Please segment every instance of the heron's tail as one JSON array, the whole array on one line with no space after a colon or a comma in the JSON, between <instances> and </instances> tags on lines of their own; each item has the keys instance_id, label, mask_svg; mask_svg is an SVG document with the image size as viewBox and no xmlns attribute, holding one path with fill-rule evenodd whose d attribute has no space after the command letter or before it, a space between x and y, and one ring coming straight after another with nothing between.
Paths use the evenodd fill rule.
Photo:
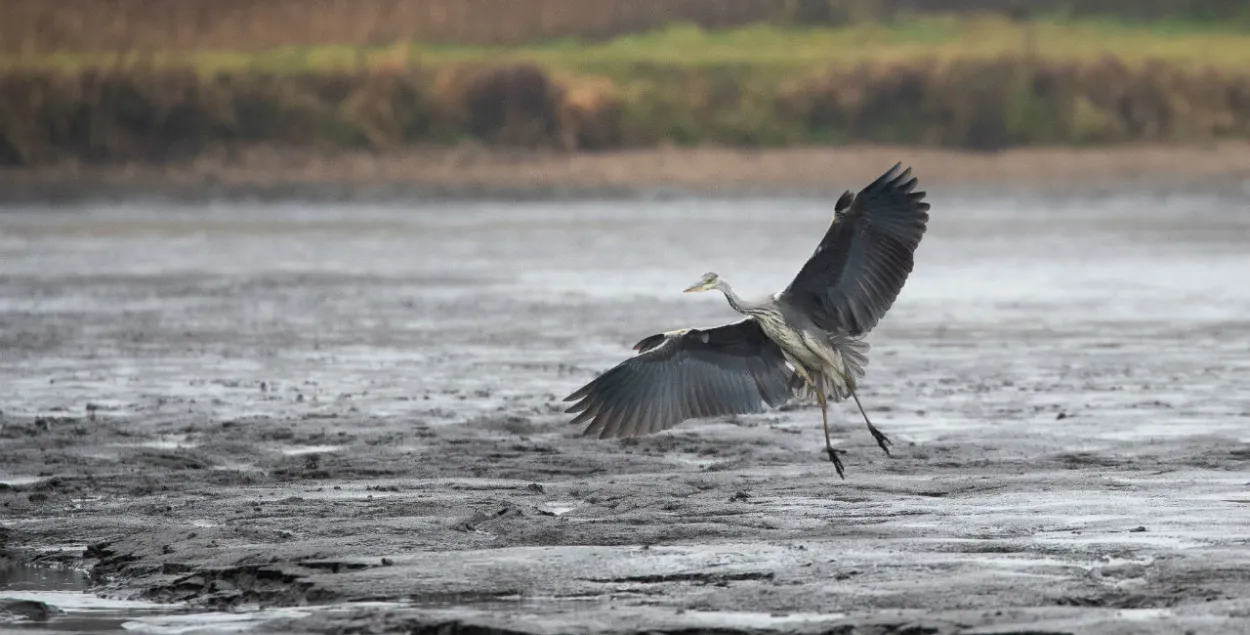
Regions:
<instances>
[{"instance_id":1,"label":"heron's tail","mask_svg":"<svg viewBox=\"0 0 1250 635\"><path fill-rule=\"evenodd\" d=\"M844 335L831 336L829 341L840 362L841 372L830 373L818 372L811 373L812 380L826 396L836 402L849 398L858 385L858 379L863 377L868 363L868 352L871 346L863 338ZM799 374L795 372L790 379L790 389L802 399L809 400L816 398L815 387L804 380Z\"/></svg>"},{"instance_id":2,"label":"heron's tail","mask_svg":"<svg viewBox=\"0 0 1250 635\"><path fill-rule=\"evenodd\" d=\"M845 365L847 374L854 382L865 375L865 370L868 363L868 353L871 347L863 337L841 336L836 336L831 339L831 344L841 355Z\"/></svg>"}]
</instances>

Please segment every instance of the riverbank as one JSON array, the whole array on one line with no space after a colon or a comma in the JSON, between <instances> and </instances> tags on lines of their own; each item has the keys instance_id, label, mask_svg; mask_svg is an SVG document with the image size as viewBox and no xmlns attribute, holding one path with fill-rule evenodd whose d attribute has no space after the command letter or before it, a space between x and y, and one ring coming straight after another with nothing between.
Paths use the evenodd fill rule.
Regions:
<instances>
[{"instance_id":1,"label":"riverbank","mask_svg":"<svg viewBox=\"0 0 1250 635\"><path fill-rule=\"evenodd\" d=\"M329 153L363 150L384 153L473 142L495 147L597 151L663 147L791 148L818 145L891 144L984 150L1054 146L1083 147L1130 143L1174 144L1250 138L1250 34L1209 26L1128 26L1086 22L1014 22L999 18L935 19L803 31L760 25L723 32L676 27L600 42L546 42L518 48L397 43L377 48L329 47L264 51L139 52L100 54L0 55L0 166L47 166L70 160L101 165L198 159L224 145L284 146Z\"/></svg>"},{"instance_id":2,"label":"riverbank","mask_svg":"<svg viewBox=\"0 0 1250 635\"><path fill-rule=\"evenodd\" d=\"M145 196L179 198L382 199L407 196L447 198L542 198L568 196L633 196L662 192L722 195L747 193L828 194L857 186L899 160L913 167L928 186L943 188L1069 190L1093 191L1131 187L1153 190L1208 188L1242 191L1250 181L1250 142L1227 142L1188 146L1139 145L1095 148L1023 148L990 153L901 146L818 147L748 151L724 148L661 148L591 153L494 149L473 145L378 154L366 152L324 153L256 147L161 164L89 165L73 162L38 168L0 170L0 200L11 202Z\"/></svg>"}]
</instances>

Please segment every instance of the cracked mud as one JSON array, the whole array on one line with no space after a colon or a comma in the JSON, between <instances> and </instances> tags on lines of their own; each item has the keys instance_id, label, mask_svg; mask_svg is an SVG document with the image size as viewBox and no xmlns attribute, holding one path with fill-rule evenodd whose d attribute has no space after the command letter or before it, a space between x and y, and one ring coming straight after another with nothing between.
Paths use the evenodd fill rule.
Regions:
<instances>
[{"instance_id":1,"label":"cracked mud","mask_svg":"<svg viewBox=\"0 0 1250 635\"><path fill-rule=\"evenodd\" d=\"M846 481L838 480L824 452L818 408L801 402L761 415L693 421L656 436L620 442L582 439L559 399L625 356L636 339L665 330L737 319L721 298L683 296L679 290L712 269L746 293L780 290L809 254L829 217L829 201L769 199L525 203L410 203L370 206L87 204L69 209L10 208L0 215L0 451L0 563L83 567L92 590L110 597L254 614L256 630L552 633L662 631L890 633L1238 632L1250 617L1250 362L1250 207L1243 196L1009 198L930 189L933 220L907 288L877 331L861 396L875 423L895 441L892 458L880 452L851 404L831 409L836 444L845 449ZM35 610L0 585L14 612ZM138 629L178 617L134 617Z\"/></svg>"}]
</instances>

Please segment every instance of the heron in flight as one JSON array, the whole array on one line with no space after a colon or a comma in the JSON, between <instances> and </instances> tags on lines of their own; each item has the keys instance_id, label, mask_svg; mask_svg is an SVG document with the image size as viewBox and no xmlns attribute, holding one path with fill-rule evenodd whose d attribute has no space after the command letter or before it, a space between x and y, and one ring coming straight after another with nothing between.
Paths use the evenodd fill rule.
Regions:
<instances>
[{"instance_id":1,"label":"heron in flight","mask_svg":"<svg viewBox=\"0 0 1250 635\"><path fill-rule=\"evenodd\" d=\"M764 404L777 408L793 396L814 397L820 405L827 453L840 477L845 478L843 464L829 437L828 398L838 403L852 396L878 446L889 456L890 439L872 424L854 390L864 373L869 345L863 339L893 305L914 266L914 253L926 230L930 207L909 168L901 172L899 163L856 194L846 191L835 204L833 221L815 250L786 290L756 299L741 298L717 273L708 273L684 292L721 291L732 308L747 318L711 328L686 328L648 336L633 347L637 354L606 371L566 398L576 402L565 412L578 413L573 424L589 422L583 435L603 438L641 436L668 429L688 419L764 412Z\"/></svg>"}]
</instances>

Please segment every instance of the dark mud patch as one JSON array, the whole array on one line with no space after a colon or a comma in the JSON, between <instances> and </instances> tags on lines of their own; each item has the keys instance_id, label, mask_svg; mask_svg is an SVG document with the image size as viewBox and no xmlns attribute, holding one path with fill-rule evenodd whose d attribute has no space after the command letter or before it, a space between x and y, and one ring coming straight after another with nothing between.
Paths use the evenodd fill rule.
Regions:
<instances>
[{"instance_id":1,"label":"dark mud patch","mask_svg":"<svg viewBox=\"0 0 1250 635\"><path fill-rule=\"evenodd\" d=\"M288 606L326 603L334 599L332 594L317 591L305 578L315 570L298 564L265 566L259 565L216 568L203 568L165 583L159 583L145 590L141 597L154 601L170 603L190 602L211 608L224 609L245 605L270 606Z\"/></svg>"}]
</instances>

